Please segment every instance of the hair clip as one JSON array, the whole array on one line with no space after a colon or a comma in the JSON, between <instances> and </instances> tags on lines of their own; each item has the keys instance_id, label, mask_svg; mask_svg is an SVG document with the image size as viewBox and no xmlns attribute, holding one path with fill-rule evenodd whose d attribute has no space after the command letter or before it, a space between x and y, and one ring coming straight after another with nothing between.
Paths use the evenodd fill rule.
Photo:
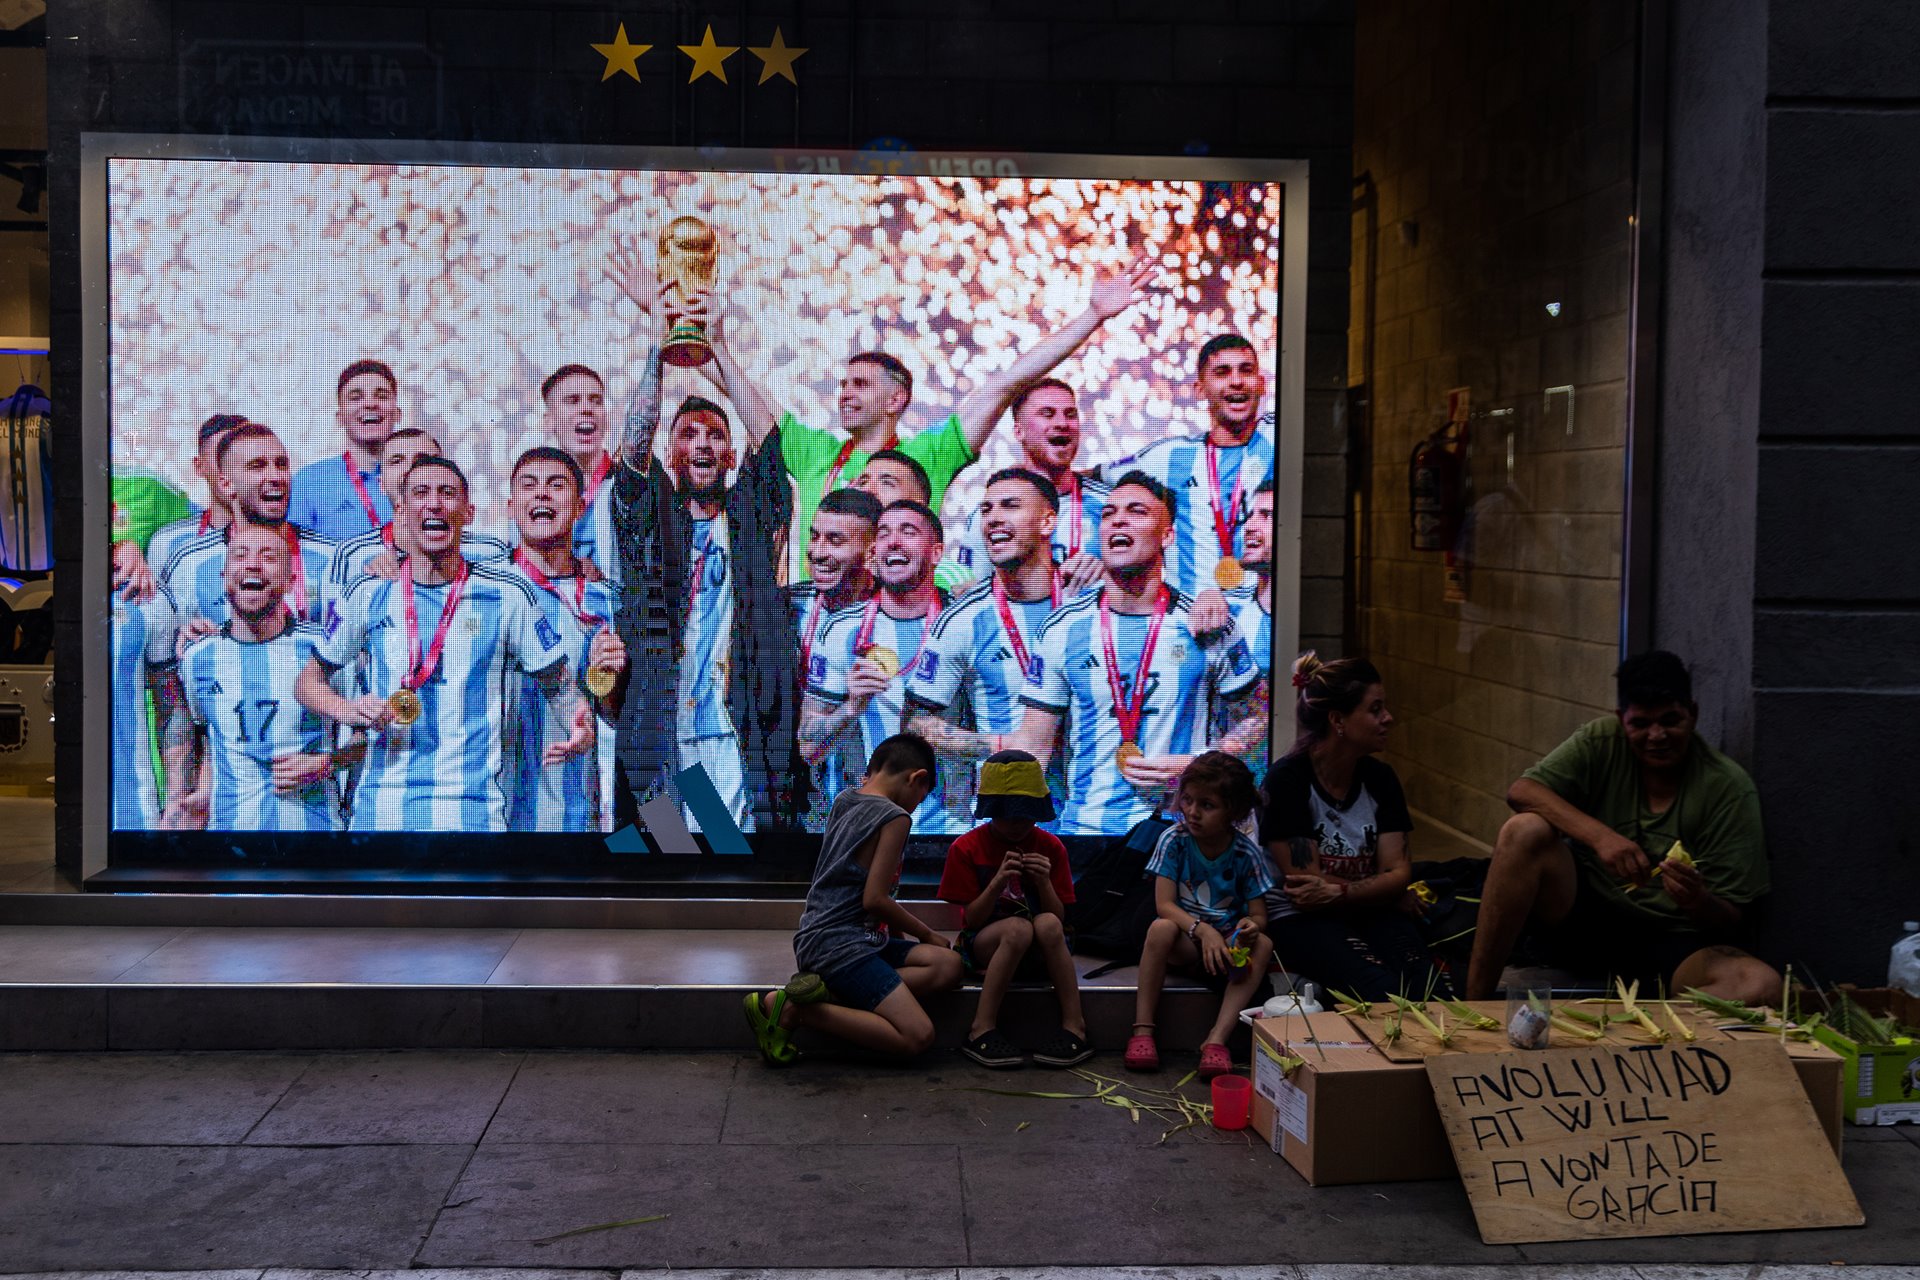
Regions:
<instances>
[{"instance_id":1,"label":"hair clip","mask_svg":"<svg viewBox=\"0 0 1920 1280\"><path fill-rule=\"evenodd\" d=\"M1306 674L1299 672L1295 672L1291 678L1292 686L1296 689L1305 689L1309 682L1309 678Z\"/></svg>"}]
</instances>

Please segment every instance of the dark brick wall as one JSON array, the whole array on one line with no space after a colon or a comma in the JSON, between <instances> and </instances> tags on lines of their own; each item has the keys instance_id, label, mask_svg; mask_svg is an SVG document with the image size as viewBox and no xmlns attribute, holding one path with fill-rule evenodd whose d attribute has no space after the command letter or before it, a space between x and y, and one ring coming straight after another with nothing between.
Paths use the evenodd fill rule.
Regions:
<instances>
[{"instance_id":1,"label":"dark brick wall","mask_svg":"<svg viewBox=\"0 0 1920 1280\"><path fill-rule=\"evenodd\" d=\"M1776 0L1768 6L1767 139L1754 632L1755 757L1775 859L1776 895L1797 907L1777 939L1830 970L1879 981L1901 920L1920 914L1920 805L1913 782L1920 765L1920 584L1912 512L1920 487L1920 417L1910 385L1897 371L1914 367L1920 303L1920 9L1852 1L1817 4Z\"/></svg>"},{"instance_id":2,"label":"dark brick wall","mask_svg":"<svg viewBox=\"0 0 1920 1280\"><path fill-rule=\"evenodd\" d=\"M1920 807L1913 783L1920 760L1920 586L1911 513L1920 485L1920 417L1909 384L1920 327L1920 238L1914 237L1920 128L1920 9L1848 0L1830 3L1675 0L1669 148L1667 303L1664 325L1656 636L1704 659L1703 711L1753 769L1767 822L1775 889L1763 939L1771 957L1809 963L1819 978L1879 982L1900 922L1920 912Z\"/></svg>"},{"instance_id":3,"label":"dark brick wall","mask_svg":"<svg viewBox=\"0 0 1920 1280\"><path fill-rule=\"evenodd\" d=\"M1162 0L685 0L624 0L623 4L391 3L358 5L187 0L65 0L51 8L49 53L54 399L69 414L79 401L78 145L82 131L209 132L190 104L199 81L186 67L198 42L396 42L413 65L437 66L437 93L412 101L406 125L334 132L444 140L585 144L850 148L894 136L918 148L1164 154L1305 158L1313 164L1306 449L1323 460L1343 449L1353 26L1352 0L1243 0L1210 6L1201 22ZM79 593L102 588L106 567L80 563L81 521L57 529L58 824L61 864L78 868ZM800 87L754 85L759 66L744 50L727 63L730 83L685 84L688 64L671 46L697 43L709 21L720 44L762 45L779 24L788 44L810 48L797 65ZM1342 565L1339 539L1321 536L1306 545L1303 633L1310 644L1338 646ZM641 61L642 84L623 78L604 85L590 43L608 41L619 22L632 42L657 46ZM78 512L81 459L66 452L56 484L64 510ZM1308 514L1337 525L1343 502L1339 490L1307 493ZM328 132L306 123L270 131L300 135Z\"/></svg>"}]
</instances>

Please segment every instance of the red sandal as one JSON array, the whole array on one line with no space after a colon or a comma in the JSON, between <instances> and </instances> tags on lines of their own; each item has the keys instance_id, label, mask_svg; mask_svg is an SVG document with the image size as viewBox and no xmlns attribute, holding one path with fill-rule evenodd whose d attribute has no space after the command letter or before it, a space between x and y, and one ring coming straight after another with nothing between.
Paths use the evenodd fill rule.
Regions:
<instances>
[{"instance_id":1,"label":"red sandal","mask_svg":"<svg viewBox=\"0 0 1920 1280\"><path fill-rule=\"evenodd\" d=\"M1150 1033L1131 1036L1127 1044L1123 1060L1125 1067L1131 1070L1145 1071L1158 1069L1160 1061L1155 1038Z\"/></svg>"}]
</instances>

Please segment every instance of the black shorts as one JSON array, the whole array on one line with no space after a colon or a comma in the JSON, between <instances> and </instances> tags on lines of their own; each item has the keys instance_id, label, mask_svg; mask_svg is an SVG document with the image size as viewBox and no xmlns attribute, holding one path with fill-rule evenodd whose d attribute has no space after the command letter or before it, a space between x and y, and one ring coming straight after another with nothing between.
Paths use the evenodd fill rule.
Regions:
<instances>
[{"instance_id":1,"label":"black shorts","mask_svg":"<svg viewBox=\"0 0 1920 1280\"><path fill-rule=\"evenodd\" d=\"M1528 935L1526 951L1555 967L1572 970L1584 977L1618 978L1640 984L1641 995L1652 996L1663 990L1673 995L1672 975L1685 960L1700 949L1728 941L1695 931L1667 929L1621 910L1593 891L1581 874L1574 902L1566 918L1550 926L1536 926Z\"/></svg>"}]
</instances>

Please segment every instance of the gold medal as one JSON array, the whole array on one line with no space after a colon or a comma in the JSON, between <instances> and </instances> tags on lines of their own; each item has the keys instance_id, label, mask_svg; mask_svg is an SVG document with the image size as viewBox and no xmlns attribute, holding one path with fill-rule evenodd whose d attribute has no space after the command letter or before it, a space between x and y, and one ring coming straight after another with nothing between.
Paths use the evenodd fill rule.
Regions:
<instances>
[{"instance_id":1,"label":"gold medal","mask_svg":"<svg viewBox=\"0 0 1920 1280\"><path fill-rule=\"evenodd\" d=\"M1131 740L1124 740L1117 749L1115 753L1115 761L1117 766L1123 767L1129 762L1143 757L1145 753L1137 743Z\"/></svg>"},{"instance_id":2,"label":"gold medal","mask_svg":"<svg viewBox=\"0 0 1920 1280\"><path fill-rule=\"evenodd\" d=\"M584 681L587 690L594 698L606 698L614 689L617 682L617 673L609 667L594 664L588 668Z\"/></svg>"},{"instance_id":3,"label":"gold medal","mask_svg":"<svg viewBox=\"0 0 1920 1280\"><path fill-rule=\"evenodd\" d=\"M861 656L870 661L890 680L900 673L900 659L897 651L885 646L875 645L869 647Z\"/></svg>"},{"instance_id":4,"label":"gold medal","mask_svg":"<svg viewBox=\"0 0 1920 1280\"><path fill-rule=\"evenodd\" d=\"M1245 575L1243 567L1236 557L1227 554L1217 562L1214 572L1216 584L1223 590L1232 590L1241 584Z\"/></svg>"},{"instance_id":5,"label":"gold medal","mask_svg":"<svg viewBox=\"0 0 1920 1280\"><path fill-rule=\"evenodd\" d=\"M387 701L392 712L394 722L401 725L409 725L418 719L422 712L422 704L418 695L414 690L402 687L390 695Z\"/></svg>"}]
</instances>

